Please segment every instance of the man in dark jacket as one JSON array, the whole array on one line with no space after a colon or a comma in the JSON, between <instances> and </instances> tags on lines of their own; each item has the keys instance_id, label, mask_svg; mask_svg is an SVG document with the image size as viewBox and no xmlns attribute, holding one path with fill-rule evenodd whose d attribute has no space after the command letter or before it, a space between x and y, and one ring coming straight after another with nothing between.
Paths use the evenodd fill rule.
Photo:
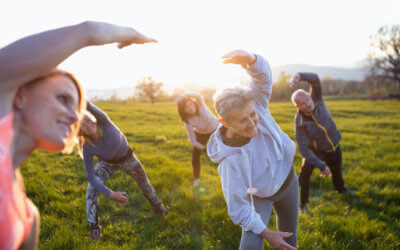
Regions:
<instances>
[{"instance_id":1,"label":"man in dark jacket","mask_svg":"<svg viewBox=\"0 0 400 250\"><path fill-rule=\"evenodd\" d=\"M327 177L332 173L332 182L337 192L342 193L353 192L344 186L341 168L342 162L342 153L339 143L341 136L331 115L322 98L321 84L318 75L311 73L297 73L292 80L291 87L294 87L299 81L305 81L309 83L311 88L309 93L301 89L295 91L292 96L292 100L298 110L295 119L295 138L297 142L299 151L303 157L303 161L299 176L299 183L301 190L301 201L300 210L306 213L309 194L309 189L310 179L312 172L315 167L319 168L323 177Z\"/></svg>"}]
</instances>

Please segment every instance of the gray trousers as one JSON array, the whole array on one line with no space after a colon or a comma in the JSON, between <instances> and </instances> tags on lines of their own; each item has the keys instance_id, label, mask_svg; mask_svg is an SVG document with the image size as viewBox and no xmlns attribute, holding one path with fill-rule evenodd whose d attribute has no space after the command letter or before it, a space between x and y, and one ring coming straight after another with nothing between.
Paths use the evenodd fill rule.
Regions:
<instances>
[{"instance_id":1,"label":"gray trousers","mask_svg":"<svg viewBox=\"0 0 400 250\"><path fill-rule=\"evenodd\" d=\"M141 163L133 153L132 157L121 163L112 164L106 162L99 159L95 170L95 174L104 184L116 170L123 170L135 180L139 187L142 191L143 195L149 200L151 204L158 204L159 202L157 195L148 178ZM97 189L95 189L92 185L88 184L86 196L86 207L87 219L91 227L94 228L98 227L98 212L99 204L98 197L100 193Z\"/></svg>"},{"instance_id":2,"label":"gray trousers","mask_svg":"<svg viewBox=\"0 0 400 250\"><path fill-rule=\"evenodd\" d=\"M277 218L277 222L278 230L284 232L293 232L292 236L287 238L283 238L287 243L294 247L297 245L297 236L298 216L299 196L298 181L295 173L290 184L283 192L275 196L264 198L253 197L254 205L256 211L260 216L265 225L268 225L272 210L272 206L274 208ZM257 249L264 249L264 238L251 231L246 231L242 230L242 234L240 246L240 250Z\"/></svg>"}]
</instances>

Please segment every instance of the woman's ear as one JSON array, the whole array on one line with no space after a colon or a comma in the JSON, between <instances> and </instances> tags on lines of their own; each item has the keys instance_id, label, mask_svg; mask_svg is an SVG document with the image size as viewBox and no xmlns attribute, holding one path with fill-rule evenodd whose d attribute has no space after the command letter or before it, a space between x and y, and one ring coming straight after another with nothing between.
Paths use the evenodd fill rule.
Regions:
<instances>
[{"instance_id":1,"label":"woman's ear","mask_svg":"<svg viewBox=\"0 0 400 250\"><path fill-rule=\"evenodd\" d=\"M24 87L20 87L16 93L13 100L13 106L14 110L22 110L24 106L25 102L25 95L26 89Z\"/></svg>"}]
</instances>

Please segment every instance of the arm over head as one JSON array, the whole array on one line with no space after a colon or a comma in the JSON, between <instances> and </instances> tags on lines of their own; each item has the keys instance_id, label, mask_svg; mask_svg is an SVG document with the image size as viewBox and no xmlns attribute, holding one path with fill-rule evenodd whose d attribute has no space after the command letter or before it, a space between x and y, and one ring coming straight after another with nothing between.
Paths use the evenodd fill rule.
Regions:
<instances>
[{"instance_id":1,"label":"arm over head","mask_svg":"<svg viewBox=\"0 0 400 250\"><path fill-rule=\"evenodd\" d=\"M310 84L311 89L310 90L310 95L314 101L322 98L322 94L321 83L319 78L317 74L313 73L298 72L293 78L292 78L290 86L292 88L301 81L305 81Z\"/></svg>"},{"instance_id":2,"label":"arm over head","mask_svg":"<svg viewBox=\"0 0 400 250\"><path fill-rule=\"evenodd\" d=\"M72 54L83 47L95 45L101 45L111 43L118 43L118 47L122 48L133 43L141 43L155 42L155 39L149 38L131 28L123 27L101 22L89 22L91 21L56 29L28 36L0 49L0 84L1 106L7 105L6 109L0 111L3 114L10 112L12 99L18 88L23 85L37 78L46 74L53 69Z\"/></svg>"}]
</instances>

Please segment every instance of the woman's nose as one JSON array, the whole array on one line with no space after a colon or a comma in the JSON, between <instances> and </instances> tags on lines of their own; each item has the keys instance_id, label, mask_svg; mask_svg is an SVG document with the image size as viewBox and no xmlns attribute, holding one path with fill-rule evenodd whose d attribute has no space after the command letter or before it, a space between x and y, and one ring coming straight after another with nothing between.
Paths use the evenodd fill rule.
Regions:
<instances>
[{"instance_id":1,"label":"woman's nose","mask_svg":"<svg viewBox=\"0 0 400 250\"><path fill-rule=\"evenodd\" d=\"M249 119L249 122L248 127L251 128L255 126L255 120L251 119Z\"/></svg>"},{"instance_id":2,"label":"woman's nose","mask_svg":"<svg viewBox=\"0 0 400 250\"><path fill-rule=\"evenodd\" d=\"M68 113L68 118L71 123L72 124L77 122L78 120L78 112L74 110L70 110Z\"/></svg>"}]
</instances>

